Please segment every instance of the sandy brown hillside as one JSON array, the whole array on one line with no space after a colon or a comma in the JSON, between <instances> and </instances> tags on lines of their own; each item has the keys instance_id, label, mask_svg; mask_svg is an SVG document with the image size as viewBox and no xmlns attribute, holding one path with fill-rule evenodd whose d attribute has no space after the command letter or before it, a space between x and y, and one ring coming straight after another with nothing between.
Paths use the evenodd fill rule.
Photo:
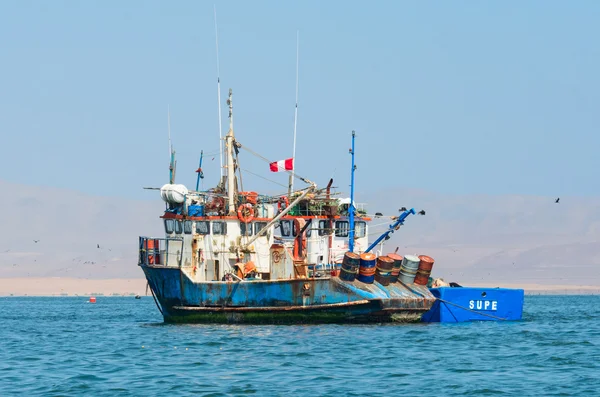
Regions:
<instances>
[{"instance_id":1,"label":"sandy brown hillside","mask_svg":"<svg viewBox=\"0 0 600 397\"><path fill-rule=\"evenodd\" d=\"M600 285L600 200L595 198L580 198L562 197L559 205L550 197L518 196L468 196L442 195L410 189L397 189L373 193L369 196L358 190L357 202L369 202L369 212L396 215L401 206L427 210L425 216L411 216L386 244L384 253L399 247L399 253L427 254L435 258L434 275L462 283L525 283L561 285ZM148 201L123 200L119 198L90 196L74 191L42 187L23 186L0 181L0 206L5 209L0 216L0 278L63 277L90 279L131 279L144 277L137 265L137 239L139 235L162 235L162 225L158 217L164 207L156 191L148 191ZM371 240L385 230L391 221L388 217L374 219Z\"/></svg>"}]
</instances>

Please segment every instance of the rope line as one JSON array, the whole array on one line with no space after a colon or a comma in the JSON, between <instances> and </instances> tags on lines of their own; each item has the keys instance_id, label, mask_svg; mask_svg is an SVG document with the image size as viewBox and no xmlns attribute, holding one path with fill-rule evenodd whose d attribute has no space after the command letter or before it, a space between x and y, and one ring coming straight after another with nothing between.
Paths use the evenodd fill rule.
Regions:
<instances>
[{"instance_id":1,"label":"rope line","mask_svg":"<svg viewBox=\"0 0 600 397\"><path fill-rule=\"evenodd\" d=\"M270 164L274 162L270 160L261 155L244 145L242 145L238 142L240 148L245 150L261 159L266 162ZM288 174L293 176L308 184L312 184L313 183L309 180L298 175L292 170L285 170Z\"/></svg>"},{"instance_id":2,"label":"rope line","mask_svg":"<svg viewBox=\"0 0 600 397\"><path fill-rule=\"evenodd\" d=\"M164 318L164 314L163 311L158 302L154 292L152 288L150 288L150 290L154 299L154 301L161 314Z\"/></svg>"},{"instance_id":3,"label":"rope line","mask_svg":"<svg viewBox=\"0 0 600 397\"><path fill-rule=\"evenodd\" d=\"M270 182L276 184L285 188L287 188L287 185L282 184L275 181L267 178L243 168L238 168L241 170L248 173L253 175Z\"/></svg>"}]
</instances>

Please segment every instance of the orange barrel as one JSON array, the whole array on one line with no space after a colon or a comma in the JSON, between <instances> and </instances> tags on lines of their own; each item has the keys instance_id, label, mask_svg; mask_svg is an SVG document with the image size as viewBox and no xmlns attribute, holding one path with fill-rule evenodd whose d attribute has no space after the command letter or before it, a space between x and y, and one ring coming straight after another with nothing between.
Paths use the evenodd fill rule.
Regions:
<instances>
[{"instance_id":1,"label":"orange barrel","mask_svg":"<svg viewBox=\"0 0 600 397\"><path fill-rule=\"evenodd\" d=\"M386 256L381 256L377 258L377 261L375 275L375 280L382 285L385 286L389 285L392 271L394 266L394 260Z\"/></svg>"},{"instance_id":2,"label":"orange barrel","mask_svg":"<svg viewBox=\"0 0 600 397\"><path fill-rule=\"evenodd\" d=\"M92 297L89 298L89 303L96 303L96 298L92 296Z\"/></svg>"},{"instance_id":3,"label":"orange barrel","mask_svg":"<svg viewBox=\"0 0 600 397\"><path fill-rule=\"evenodd\" d=\"M357 278L358 280L369 284L373 283L375 278L376 264L376 255L371 253L364 253L360 255L360 263L359 272Z\"/></svg>"},{"instance_id":4,"label":"orange barrel","mask_svg":"<svg viewBox=\"0 0 600 397\"><path fill-rule=\"evenodd\" d=\"M359 268L360 262L360 255L356 253L350 252L346 252L343 259L342 264L339 275L340 279L348 281L354 281Z\"/></svg>"},{"instance_id":5,"label":"orange barrel","mask_svg":"<svg viewBox=\"0 0 600 397\"><path fill-rule=\"evenodd\" d=\"M160 262L159 251L159 240L157 239L147 239L145 243L145 248L147 252L148 263L151 264L159 264Z\"/></svg>"},{"instance_id":6,"label":"orange barrel","mask_svg":"<svg viewBox=\"0 0 600 397\"><path fill-rule=\"evenodd\" d=\"M431 272L434 263L434 259L428 256L424 255L419 255L418 257L420 260L419 266L416 275L414 282L416 284L423 285L427 285Z\"/></svg>"},{"instance_id":7,"label":"orange barrel","mask_svg":"<svg viewBox=\"0 0 600 397\"><path fill-rule=\"evenodd\" d=\"M399 280L406 284L413 284L420 261L419 257L412 255L405 255L403 260L399 274Z\"/></svg>"},{"instance_id":8,"label":"orange barrel","mask_svg":"<svg viewBox=\"0 0 600 397\"><path fill-rule=\"evenodd\" d=\"M389 253L391 254L387 254L387 257L391 258L394 262L393 268L390 275L390 282L393 283L397 282L402 262L403 258L402 256L394 253Z\"/></svg>"}]
</instances>

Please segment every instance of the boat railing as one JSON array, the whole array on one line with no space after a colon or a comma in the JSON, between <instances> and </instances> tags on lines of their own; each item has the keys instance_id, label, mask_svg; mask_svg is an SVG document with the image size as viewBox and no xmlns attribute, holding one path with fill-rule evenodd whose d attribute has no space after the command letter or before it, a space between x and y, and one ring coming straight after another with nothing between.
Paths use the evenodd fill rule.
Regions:
<instances>
[{"instance_id":1,"label":"boat railing","mask_svg":"<svg viewBox=\"0 0 600 397\"><path fill-rule=\"evenodd\" d=\"M181 267L183 247L183 238L155 238L140 236L139 239L139 265L151 265Z\"/></svg>"}]
</instances>

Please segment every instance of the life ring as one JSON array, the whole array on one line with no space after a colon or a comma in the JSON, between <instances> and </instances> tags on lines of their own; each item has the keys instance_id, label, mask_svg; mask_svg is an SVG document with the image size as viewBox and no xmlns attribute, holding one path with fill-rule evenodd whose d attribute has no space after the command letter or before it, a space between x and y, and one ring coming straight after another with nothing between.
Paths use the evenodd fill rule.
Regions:
<instances>
[{"instance_id":1,"label":"life ring","mask_svg":"<svg viewBox=\"0 0 600 397\"><path fill-rule=\"evenodd\" d=\"M241 204L238 208L237 214L240 221L244 223L248 223L252 221L254 218L254 210L253 206L249 203Z\"/></svg>"},{"instance_id":2,"label":"life ring","mask_svg":"<svg viewBox=\"0 0 600 397\"><path fill-rule=\"evenodd\" d=\"M285 208L284 206L283 209L287 208L289 205L289 201L287 196L283 196L279 198L278 205L278 211L281 211L282 209L282 204L285 204Z\"/></svg>"}]
</instances>

